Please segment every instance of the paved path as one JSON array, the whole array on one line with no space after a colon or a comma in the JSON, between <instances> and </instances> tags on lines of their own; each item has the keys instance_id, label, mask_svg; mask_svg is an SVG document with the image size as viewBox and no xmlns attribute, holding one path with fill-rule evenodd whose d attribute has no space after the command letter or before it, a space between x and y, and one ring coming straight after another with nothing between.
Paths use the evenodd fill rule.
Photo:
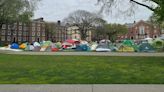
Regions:
<instances>
[{"instance_id":1,"label":"paved path","mask_svg":"<svg viewBox=\"0 0 164 92\"><path fill-rule=\"evenodd\" d=\"M131 85L127 84L129 85L0 85L0 92L164 92L164 85Z\"/></svg>"},{"instance_id":2,"label":"paved path","mask_svg":"<svg viewBox=\"0 0 164 92\"><path fill-rule=\"evenodd\" d=\"M90 56L164 56L164 52L162 53L138 53L132 52L130 53L126 52L128 53L120 52L19 52L5 51L0 51L0 53L10 54L14 54L29 55L75 55Z\"/></svg>"}]
</instances>

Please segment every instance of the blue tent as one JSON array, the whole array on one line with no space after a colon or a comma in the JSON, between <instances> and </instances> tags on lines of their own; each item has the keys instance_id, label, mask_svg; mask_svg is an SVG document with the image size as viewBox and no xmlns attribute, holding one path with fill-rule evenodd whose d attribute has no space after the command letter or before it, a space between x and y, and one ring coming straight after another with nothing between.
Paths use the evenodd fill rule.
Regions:
<instances>
[{"instance_id":1,"label":"blue tent","mask_svg":"<svg viewBox=\"0 0 164 92\"><path fill-rule=\"evenodd\" d=\"M11 49L19 49L19 45L16 43L14 43L11 45Z\"/></svg>"},{"instance_id":2,"label":"blue tent","mask_svg":"<svg viewBox=\"0 0 164 92\"><path fill-rule=\"evenodd\" d=\"M76 51L89 51L91 49L86 45L77 45L76 47Z\"/></svg>"},{"instance_id":3,"label":"blue tent","mask_svg":"<svg viewBox=\"0 0 164 92\"><path fill-rule=\"evenodd\" d=\"M155 49L152 47L154 46L152 46L148 43L141 43L139 46L139 51L142 52L155 52Z\"/></svg>"}]
</instances>

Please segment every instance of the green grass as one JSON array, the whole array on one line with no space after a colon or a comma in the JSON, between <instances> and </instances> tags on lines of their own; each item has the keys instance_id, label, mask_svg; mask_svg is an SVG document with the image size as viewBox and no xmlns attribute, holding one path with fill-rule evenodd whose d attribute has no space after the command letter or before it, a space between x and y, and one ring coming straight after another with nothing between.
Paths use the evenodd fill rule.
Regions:
<instances>
[{"instance_id":1,"label":"green grass","mask_svg":"<svg viewBox=\"0 0 164 92\"><path fill-rule=\"evenodd\" d=\"M84 56L39 56L17 55L10 55L0 54L0 84L119 84L164 84L164 57L110 57Z\"/></svg>"}]
</instances>

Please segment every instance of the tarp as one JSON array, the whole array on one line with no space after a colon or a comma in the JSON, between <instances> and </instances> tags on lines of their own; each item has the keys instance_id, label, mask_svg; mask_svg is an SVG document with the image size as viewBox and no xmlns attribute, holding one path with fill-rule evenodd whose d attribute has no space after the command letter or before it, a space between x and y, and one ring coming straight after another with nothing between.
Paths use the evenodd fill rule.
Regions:
<instances>
[{"instance_id":1,"label":"tarp","mask_svg":"<svg viewBox=\"0 0 164 92\"><path fill-rule=\"evenodd\" d=\"M148 43L141 43L139 46L139 51L142 52L154 52L155 50L152 45L151 45Z\"/></svg>"},{"instance_id":2,"label":"tarp","mask_svg":"<svg viewBox=\"0 0 164 92\"><path fill-rule=\"evenodd\" d=\"M19 45L16 43L14 43L11 45L11 49L19 49Z\"/></svg>"}]
</instances>

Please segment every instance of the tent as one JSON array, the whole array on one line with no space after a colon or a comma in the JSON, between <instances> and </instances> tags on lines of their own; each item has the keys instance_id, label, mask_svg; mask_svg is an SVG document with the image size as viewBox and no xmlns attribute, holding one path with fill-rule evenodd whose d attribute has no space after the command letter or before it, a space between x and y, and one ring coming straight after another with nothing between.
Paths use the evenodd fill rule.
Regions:
<instances>
[{"instance_id":1,"label":"tent","mask_svg":"<svg viewBox=\"0 0 164 92\"><path fill-rule=\"evenodd\" d=\"M131 46L129 46L121 45L118 50L120 52L135 52L135 49Z\"/></svg>"},{"instance_id":2,"label":"tent","mask_svg":"<svg viewBox=\"0 0 164 92\"><path fill-rule=\"evenodd\" d=\"M153 39L149 37L147 38L146 38L140 41L145 42L151 44L153 43Z\"/></svg>"},{"instance_id":3,"label":"tent","mask_svg":"<svg viewBox=\"0 0 164 92\"><path fill-rule=\"evenodd\" d=\"M40 47L41 46L40 43L36 42L34 42L33 45L35 47Z\"/></svg>"},{"instance_id":4,"label":"tent","mask_svg":"<svg viewBox=\"0 0 164 92\"><path fill-rule=\"evenodd\" d=\"M97 52L107 52L111 51L111 50L108 45L107 43L99 43L96 49Z\"/></svg>"},{"instance_id":5,"label":"tent","mask_svg":"<svg viewBox=\"0 0 164 92\"><path fill-rule=\"evenodd\" d=\"M164 41L158 38L154 40L153 43L153 47L159 49L160 49L164 48Z\"/></svg>"},{"instance_id":6,"label":"tent","mask_svg":"<svg viewBox=\"0 0 164 92\"><path fill-rule=\"evenodd\" d=\"M138 51L137 45L135 45L135 43L131 40L124 40L118 49L119 52L133 52Z\"/></svg>"},{"instance_id":7,"label":"tent","mask_svg":"<svg viewBox=\"0 0 164 92\"><path fill-rule=\"evenodd\" d=\"M90 50L89 46L88 46L85 44L80 44L82 45L77 45L76 47L76 51L89 51Z\"/></svg>"},{"instance_id":8,"label":"tent","mask_svg":"<svg viewBox=\"0 0 164 92\"><path fill-rule=\"evenodd\" d=\"M43 41L42 46L51 46L52 42L51 41ZM38 43L37 44L38 44ZM38 45L39 46L39 45Z\"/></svg>"},{"instance_id":9,"label":"tent","mask_svg":"<svg viewBox=\"0 0 164 92\"><path fill-rule=\"evenodd\" d=\"M17 43L13 43L10 48L13 49L19 49L19 45Z\"/></svg>"},{"instance_id":10,"label":"tent","mask_svg":"<svg viewBox=\"0 0 164 92\"><path fill-rule=\"evenodd\" d=\"M27 47L27 43L23 43L18 47L21 49L25 49Z\"/></svg>"},{"instance_id":11,"label":"tent","mask_svg":"<svg viewBox=\"0 0 164 92\"><path fill-rule=\"evenodd\" d=\"M61 42L57 42L56 44L55 42L56 48L60 49L62 46Z\"/></svg>"},{"instance_id":12,"label":"tent","mask_svg":"<svg viewBox=\"0 0 164 92\"><path fill-rule=\"evenodd\" d=\"M41 48L40 46L35 46L37 47L34 47L33 51L39 52Z\"/></svg>"},{"instance_id":13,"label":"tent","mask_svg":"<svg viewBox=\"0 0 164 92\"><path fill-rule=\"evenodd\" d=\"M141 43L139 46L139 51L142 52L154 52L155 50L152 45L151 45L148 43Z\"/></svg>"},{"instance_id":14,"label":"tent","mask_svg":"<svg viewBox=\"0 0 164 92\"><path fill-rule=\"evenodd\" d=\"M51 50L52 52L56 52L59 51L59 47L58 49L55 43L54 42L51 46Z\"/></svg>"},{"instance_id":15,"label":"tent","mask_svg":"<svg viewBox=\"0 0 164 92\"><path fill-rule=\"evenodd\" d=\"M96 42L94 43L92 43L90 47L91 49L91 51L96 51L96 49L98 45Z\"/></svg>"},{"instance_id":16,"label":"tent","mask_svg":"<svg viewBox=\"0 0 164 92\"><path fill-rule=\"evenodd\" d=\"M131 40L124 40L122 44L122 45L127 46L133 46L134 44L135 43Z\"/></svg>"}]
</instances>

